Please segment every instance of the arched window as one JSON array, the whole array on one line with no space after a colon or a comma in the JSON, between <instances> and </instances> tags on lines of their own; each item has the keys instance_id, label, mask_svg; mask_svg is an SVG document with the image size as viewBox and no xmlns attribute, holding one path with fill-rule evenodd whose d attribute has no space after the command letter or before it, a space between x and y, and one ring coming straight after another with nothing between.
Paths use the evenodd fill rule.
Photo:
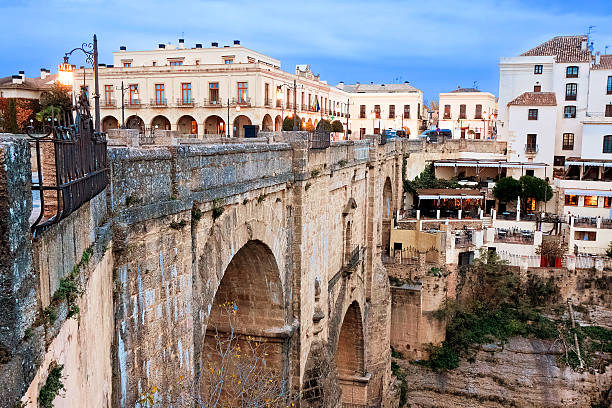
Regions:
<instances>
[{"instance_id":1,"label":"arched window","mask_svg":"<svg viewBox=\"0 0 612 408\"><path fill-rule=\"evenodd\" d=\"M612 135L607 135L603 137L603 153L612 153Z\"/></svg>"}]
</instances>

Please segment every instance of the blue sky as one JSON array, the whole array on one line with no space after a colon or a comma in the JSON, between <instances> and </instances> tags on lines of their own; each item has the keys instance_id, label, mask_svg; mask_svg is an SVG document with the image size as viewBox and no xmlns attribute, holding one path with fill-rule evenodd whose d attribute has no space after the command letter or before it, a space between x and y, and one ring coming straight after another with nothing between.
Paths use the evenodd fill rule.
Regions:
<instances>
[{"instance_id":1,"label":"blue sky","mask_svg":"<svg viewBox=\"0 0 612 408\"><path fill-rule=\"evenodd\" d=\"M603 50L605 45L612 45L612 1L596 0L585 3L562 0L546 1L501 0L371 1L352 0L330 1L242 1L76 0L0 0L0 19L3 27L0 37L0 77L24 70L28 76L38 75L41 66L55 71L64 52L89 39L94 31L99 36L101 62L111 63L113 51L124 45L131 49L152 49L159 43L175 43L183 36L188 47L197 42L208 44L213 41L229 45L236 38L245 46L280 59L284 70L293 72L296 64L307 63L329 83L382 82L406 81L423 90L427 99L436 99L438 93L451 90L459 86L472 86L475 80L481 90L498 93L498 62L500 57L516 55L556 35L585 34L591 24L596 27L592 36L596 50ZM74 64L83 65L83 57L71 59Z\"/></svg>"}]
</instances>

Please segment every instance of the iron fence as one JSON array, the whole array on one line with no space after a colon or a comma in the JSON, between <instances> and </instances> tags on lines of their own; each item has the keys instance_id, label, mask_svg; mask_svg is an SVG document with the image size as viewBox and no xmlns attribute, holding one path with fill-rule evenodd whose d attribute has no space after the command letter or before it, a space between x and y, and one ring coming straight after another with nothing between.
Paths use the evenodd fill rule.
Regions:
<instances>
[{"instance_id":1,"label":"iron fence","mask_svg":"<svg viewBox=\"0 0 612 408\"><path fill-rule=\"evenodd\" d=\"M34 206L40 213L32 215L31 230L35 236L50 226L65 218L102 191L108 185L108 172L105 134L94 132L94 124L89 108L89 104L86 94L82 91L74 108L75 116L68 112L57 113L52 110L48 125L41 134L33 134L34 129L30 126L27 130L29 139L34 151L36 164L36 178L32 178L32 195L40 200L40 204Z\"/></svg>"}]
</instances>

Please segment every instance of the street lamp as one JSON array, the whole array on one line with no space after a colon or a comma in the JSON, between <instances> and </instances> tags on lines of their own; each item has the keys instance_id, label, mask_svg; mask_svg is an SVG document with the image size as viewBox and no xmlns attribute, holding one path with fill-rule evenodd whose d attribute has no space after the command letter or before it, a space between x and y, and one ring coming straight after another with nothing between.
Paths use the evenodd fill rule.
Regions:
<instances>
[{"instance_id":1,"label":"street lamp","mask_svg":"<svg viewBox=\"0 0 612 408\"><path fill-rule=\"evenodd\" d=\"M99 93L98 70L98 60L97 37L94 33L93 39L93 43L83 43L81 47L78 47L66 53L64 57L64 63L59 65L60 79L60 83L63 79L67 84L69 80L71 86L72 83L72 67L69 63L69 58L72 53L78 50L82 51L86 56L86 62L93 65L95 93L94 94L95 116L95 132L100 133L100 112Z\"/></svg>"},{"instance_id":2,"label":"street lamp","mask_svg":"<svg viewBox=\"0 0 612 408\"><path fill-rule=\"evenodd\" d=\"M121 90L121 100L122 122L122 129L126 129L125 120L125 98L124 94L126 89L129 89L129 85L128 88L124 87L124 83L122 80L121 85L121 87L115 89ZM131 103L131 97L133 96L134 100L139 100L139 95L138 88L136 87L133 94L134 95L130 94L130 105Z\"/></svg>"},{"instance_id":3,"label":"street lamp","mask_svg":"<svg viewBox=\"0 0 612 408\"><path fill-rule=\"evenodd\" d=\"M297 92L298 87L295 78L293 82L293 88L291 85L284 83L280 85L277 94L277 98L281 100L281 115L282 119L281 124L281 132L282 130L282 123L284 123L284 107L282 99L282 87L285 86L289 89L293 89L293 131L298 131L297 122L297 106L296 102ZM302 85L300 85L300 89L303 89L305 87Z\"/></svg>"},{"instance_id":4,"label":"street lamp","mask_svg":"<svg viewBox=\"0 0 612 408\"><path fill-rule=\"evenodd\" d=\"M63 63L59 65L58 69L59 73L59 77L58 82L62 85L69 87L72 87L73 83L73 67L68 61L68 57L65 55Z\"/></svg>"}]
</instances>

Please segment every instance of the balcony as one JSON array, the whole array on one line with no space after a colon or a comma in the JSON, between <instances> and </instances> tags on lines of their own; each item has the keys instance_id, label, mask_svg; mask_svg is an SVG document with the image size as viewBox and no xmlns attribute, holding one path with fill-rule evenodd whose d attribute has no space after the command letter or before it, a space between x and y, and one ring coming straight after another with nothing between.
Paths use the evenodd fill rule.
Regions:
<instances>
[{"instance_id":1,"label":"balcony","mask_svg":"<svg viewBox=\"0 0 612 408\"><path fill-rule=\"evenodd\" d=\"M497 229L494 241L500 243L522 244L527 245L533 245L534 241L534 232L529 230L507 229L499 228L501 229Z\"/></svg>"},{"instance_id":2,"label":"balcony","mask_svg":"<svg viewBox=\"0 0 612 408\"><path fill-rule=\"evenodd\" d=\"M178 107L194 107L195 105L194 99L184 99L181 98L177 99L176 103Z\"/></svg>"},{"instance_id":3,"label":"balcony","mask_svg":"<svg viewBox=\"0 0 612 408\"><path fill-rule=\"evenodd\" d=\"M447 120L451 119L451 118L450 114L444 114L443 119Z\"/></svg>"},{"instance_id":4,"label":"balcony","mask_svg":"<svg viewBox=\"0 0 612 408\"><path fill-rule=\"evenodd\" d=\"M153 98L155 99L151 99L150 102L151 107L167 107L167 100L165 99L161 99Z\"/></svg>"},{"instance_id":5,"label":"balcony","mask_svg":"<svg viewBox=\"0 0 612 408\"><path fill-rule=\"evenodd\" d=\"M270 98L265 98L264 102L264 106L269 107L273 106L272 105L272 99Z\"/></svg>"},{"instance_id":6,"label":"balcony","mask_svg":"<svg viewBox=\"0 0 612 408\"><path fill-rule=\"evenodd\" d=\"M285 108L285 109L290 110L294 109L293 108L293 104L291 102L287 102Z\"/></svg>"},{"instance_id":7,"label":"balcony","mask_svg":"<svg viewBox=\"0 0 612 408\"><path fill-rule=\"evenodd\" d=\"M101 101L101 108L115 108L117 105L117 103L115 99L111 99L109 100L105 100Z\"/></svg>"},{"instance_id":8,"label":"balcony","mask_svg":"<svg viewBox=\"0 0 612 408\"><path fill-rule=\"evenodd\" d=\"M204 98L202 107L203 106L206 107L222 107L222 101L219 99L214 99Z\"/></svg>"},{"instance_id":9,"label":"balcony","mask_svg":"<svg viewBox=\"0 0 612 408\"><path fill-rule=\"evenodd\" d=\"M538 144L526 144L524 149L526 154L530 155L534 155L537 154L539 149Z\"/></svg>"},{"instance_id":10,"label":"balcony","mask_svg":"<svg viewBox=\"0 0 612 408\"><path fill-rule=\"evenodd\" d=\"M126 105L130 108L140 108L142 105L141 101L137 99L132 99L134 100L129 100Z\"/></svg>"},{"instance_id":11,"label":"balcony","mask_svg":"<svg viewBox=\"0 0 612 408\"><path fill-rule=\"evenodd\" d=\"M282 100L278 99L276 101L276 108L282 108Z\"/></svg>"},{"instance_id":12,"label":"balcony","mask_svg":"<svg viewBox=\"0 0 612 408\"><path fill-rule=\"evenodd\" d=\"M238 105L242 107L251 107L251 102L250 97L245 97L243 98L233 98L231 101L231 105Z\"/></svg>"},{"instance_id":13,"label":"balcony","mask_svg":"<svg viewBox=\"0 0 612 408\"><path fill-rule=\"evenodd\" d=\"M565 100L568 101L575 101L577 100L577 96L575 95L567 95L566 93Z\"/></svg>"}]
</instances>

